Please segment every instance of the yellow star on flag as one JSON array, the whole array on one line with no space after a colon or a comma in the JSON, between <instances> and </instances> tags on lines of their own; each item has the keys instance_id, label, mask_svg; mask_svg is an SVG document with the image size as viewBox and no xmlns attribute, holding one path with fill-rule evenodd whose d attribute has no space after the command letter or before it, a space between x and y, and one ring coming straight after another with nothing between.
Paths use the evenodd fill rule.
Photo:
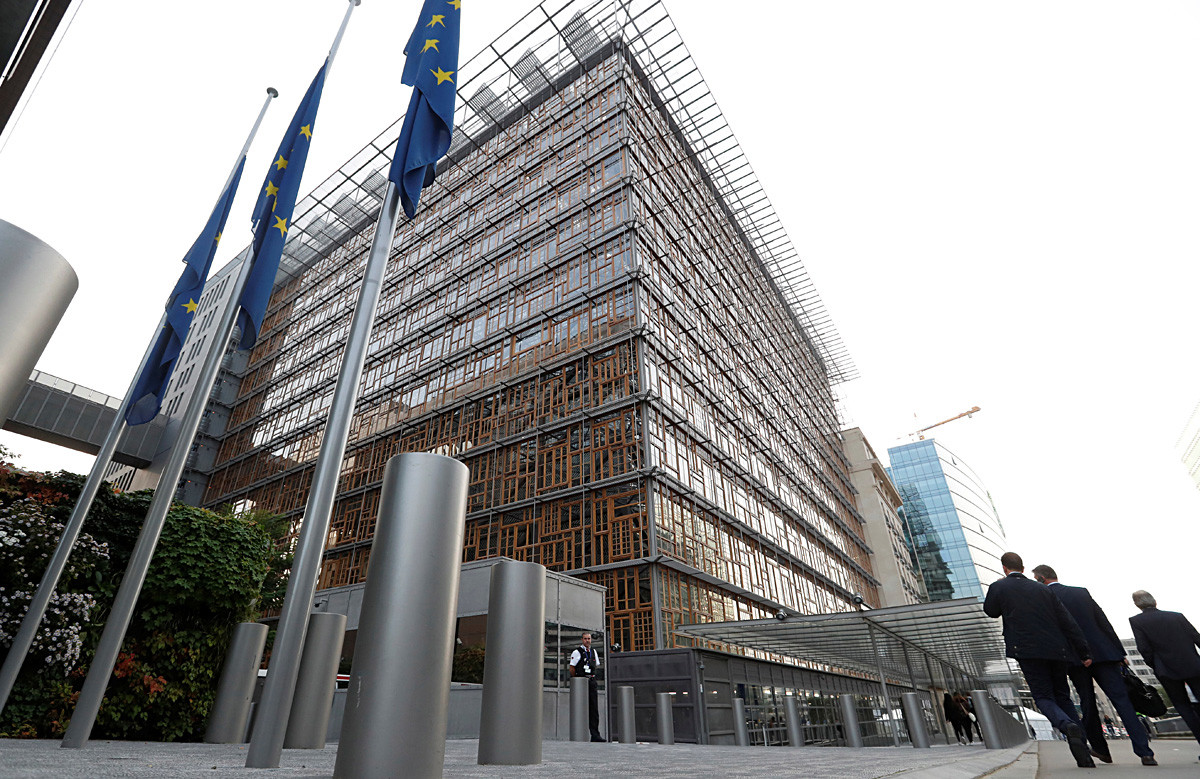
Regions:
<instances>
[{"instance_id":1,"label":"yellow star on flag","mask_svg":"<svg viewBox=\"0 0 1200 779\"><path fill-rule=\"evenodd\" d=\"M461 10L461 0L448 0L447 4L450 4L456 10Z\"/></svg>"},{"instance_id":2,"label":"yellow star on flag","mask_svg":"<svg viewBox=\"0 0 1200 779\"><path fill-rule=\"evenodd\" d=\"M280 188L268 180L267 185L265 190L268 197L276 195Z\"/></svg>"},{"instance_id":3,"label":"yellow star on flag","mask_svg":"<svg viewBox=\"0 0 1200 779\"><path fill-rule=\"evenodd\" d=\"M274 163L273 163L278 170L286 169L288 165L288 161L280 155L278 160Z\"/></svg>"},{"instance_id":4,"label":"yellow star on flag","mask_svg":"<svg viewBox=\"0 0 1200 779\"><path fill-rule=\"evenodd\" d=\"M220 241L222 236L222 233L218 232L215 237L215 242L219 244Z\"/></svg>"},{"instance_id":5,"label":"yellow star on flag","mask_svg":"<svg viewBox=\"0 0 1200 779\"><path fill-rule=\"evenodd\" d=\"M276 223L273 227L280 230L282 235L286 235L287 229L287 222L285 219L275 216Z\"/></svg>"},{"instance_id":6,"label":"yellow star on flag","mask_svg":"<svg viewBox=\"0 0 1200 779\"><path fill-rule=\"evenodd\" d=\"M189 299L188 303L180 305L186 309L187 313L191 314L195 312L198 308L198 304L193 300Z\"/></svg>"},{"instance_id":7,"label":"yellow star on flag","mask_svg":"<svg viewBox=\"0 0 1200 779\"><path fill-rule=\"evenodd\" d=\"M445 28L444 19L444 15L432 15L431 21L425 26L430 27L434 26L437 24L441 24Z\"/></svg>"},{"instance_id":8,"label":"yellow star on flag","mask_svg":"<svg viewBox=\"0 0 1200 779\"><path fill-rule=\"evenodd\" d=\"M439 85L446 81L450 81L450 83L454 83L451 77L455 71L444 72L439 66L436 70L431 70L432 73L437 77Z\"/></svg>"},{"instance_id":9,"label":"yellow star on flag","mask_svg":"<svg viewBox=\"0 0 1200 779\"><path fill-rule=\"evenodd\" d=\"M440 39L427 39L421 53L423 53L431 49L438 52L437 45Z\"/></svg>"},{"instance_id":10,"label":"yellow star on flag","mask_svg":"<svg viewBox=\"0 0 1200 779\"><path fill-rule=\"evenodd\" d=\"M311 129L311 124L301 126L299 133L304 136L311 140L312 136Z\"/></svg>"}]
</instances>

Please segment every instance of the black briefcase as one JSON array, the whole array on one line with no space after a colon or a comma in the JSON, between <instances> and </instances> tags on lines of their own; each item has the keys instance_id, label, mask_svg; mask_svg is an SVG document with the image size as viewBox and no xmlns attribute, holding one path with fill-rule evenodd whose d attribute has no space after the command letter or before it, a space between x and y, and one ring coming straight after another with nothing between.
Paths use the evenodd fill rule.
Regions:
<instances>
[{"instance_id":1,"label":"black briefcase","mask_svg":"<svg viewBox=\"0 0 1200 779\"><path fill-rule=\"evenodd\" d=\"M1167 713L1167 707L1156 689L1146 684L1127 667L1122 666L1122 674L1127 691L1136 712L1151 717L1158 717Z\"/></svg>"}]
</instances>

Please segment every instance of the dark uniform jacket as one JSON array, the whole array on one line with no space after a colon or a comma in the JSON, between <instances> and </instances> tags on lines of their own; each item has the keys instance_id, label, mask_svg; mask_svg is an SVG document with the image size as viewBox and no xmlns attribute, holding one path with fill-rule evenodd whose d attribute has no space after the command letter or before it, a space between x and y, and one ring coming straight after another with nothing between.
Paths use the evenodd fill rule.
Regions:
<instances>
[{"instance_id":1,"label":"dark uniform jacket","mask_svg":"<svg viewBox=\"0 0 1200 779\"><path fill-rule=\"evenodd\" d=\"M1183 614L1150 608L1129 619L1138 649L1146 663L1153 669L1156 677L1176 680L1200 678L1200 659L1194 647L1200 646L1200 635Z\"/></svg>"},{"instance_id":2,"label":"dark uniform jacket","mask_svg":"<svg viewBox=\"0 0 1200 779\"><path fill-rule=\"evenodd\" d=\"M1094 662L1119 662L1127 655L1118 637L1102 609L1094 600L1086 588L1066 585L1056 582L1046 586L1061 601L1080 628L1086 640Z\"/></svg>"},{"instance_id":3,"label":"dark uniform jacket","mask_svg":"<svg viewBox=\"0 0 1200 779\"><path fill-rule=\"evenodd\" d=\"M990 585L984 603L984 612L994 618L1003 616L1003 629L1007 656L1017 659L1037 659L1059 661L1078 664L1091 657L1087 642L1081 630L1059 599L1045 586L1018 573L1013 573Z\"/></svg>"}]
</instances>

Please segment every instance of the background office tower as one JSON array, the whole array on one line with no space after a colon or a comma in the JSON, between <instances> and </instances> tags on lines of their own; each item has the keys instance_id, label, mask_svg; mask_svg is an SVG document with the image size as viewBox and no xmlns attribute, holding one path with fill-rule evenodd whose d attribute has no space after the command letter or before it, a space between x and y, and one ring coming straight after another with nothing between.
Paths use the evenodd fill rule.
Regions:
<instances>
[{"instance_id":1,"label":"background office tower","mask_svg":"<svg viewBox=\"0 0 1200 779\"><path fill-rule=\"evenodd\" d=\"M606 586L609 639L630 650L672 646L677 623L772 616L781 608L807 613L851 609L854 592L879 604L840 436L831 385L854 371L789 241L660 3L576 2L529 15L553 24L521 24L461 70L462 116L452 147L416 218L398 230L362 381L318 585L323 589L362 583L368 565L384 464L399 451L430 451L456 455L470 467L470 485L464 561L501 555L534 562ZM354 157L298 207L287 251L301 270L277 286L228 421L204 503L270 510L300 521L384 179L394 127Z\"/></svg>"},{"instance_id":2,"label":"background office tower","mask_svg":"<svg viewBox=\"0 0 1200 779\"><path fill-rule=\"evenodd\" d=\"M966 463L932 438L888 449L889 473L903 501L903 512L911 534L912 544L931 601L968 597L984 597L984 587L1002 576L998 558L1006 549L1005 533L989 493L978 476Z\"/></svg>"},{"instance_id":3,"label":"background office tower","mask_svg":"<svg viewBox=\"0 0 1200 779\"><path fill-rule=\"evenodd\" d=\"M1177 442L1176 447L1191 479L1200 489L1200 404L1197 404Z\"/></svg>"},{"instance_id":4,"label":"background office tower","mask_svg":"<svg viewBox=\"0 0 1200 779\"><path fill-rule=\"evenodd\" d=\"M880 604L884 606L896 606L927 601L924 582L916 564L916 557L911 548L911 537L901 511L902 501L884 466L858 427L844 431L845 452L850 463L851 481L857 493L856 503L863 520L867 541L871 549L871 567L879 583Z\"/></svg>"}]
</instances>

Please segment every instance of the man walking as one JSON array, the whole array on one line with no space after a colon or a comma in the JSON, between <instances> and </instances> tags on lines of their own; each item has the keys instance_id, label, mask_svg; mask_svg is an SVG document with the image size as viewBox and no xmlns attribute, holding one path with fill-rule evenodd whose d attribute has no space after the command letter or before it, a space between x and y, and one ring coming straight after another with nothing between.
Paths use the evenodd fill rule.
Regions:
<instances>
[{"instance_id":1,"label":"man walking","mask_svg":"<svg viewBox=\"0 0 1200 779\"><path fill-rule=\"evenodd\" d=\"M990 584L984 603L984 612L993 619L1002 617L1007 656L1017 660L1038 708L1067 739L1071 752L1079 767L1094 767L1082 729L1069 711L1073 710L1067 680L1067 670L1070 664L1082 662L1084 666L1091 666L1091 655L1082 631L1058 598L1043 585L1026 578L1022 559L1016 553L1008 552L999 558L1006 577Z\"/></svg>"},{"instance_id":2,"label":"man walking","mask_svg":"<svg viewBox=\"0 0 1200 779\"><path fill-rule=\"evenodd\" d=\"M1093 662L1090 666L1072 665L1067 673L1079 696L1084 731L1093 749L1092 754L1104 762L1111 763L1112 759L1099 713L1093 681L1098 684L1112 703L1126 728L1133 750L1144 766L1158 765L1148 739L1126 690L1121 668L1126 655L1118 637L1102 609L1095 601L1086 588L1061 584L1053 567L1040 565L1031 570L1037 581L1047 586L1066 608L1082 631L1091 653Z\"/></svg>"},{"instance_id":3,"label":"man walking","mask_svg":"<svg viewBox=\"0 0 1200 779\"><path fill-rule=\"evenodd\" d=\"M1142 611L1129 619L1140 654L1153 671L1176 709L1196 738L1200 742L1200 714L1189 699L1185 685L1200 700L1200 659L1195 648L1200 645L1200 634L1182 613L1158 610L1155 598L1143 589L1132 594L1135 605Z\"/></svg>"},{"instance_id":4,"label":"man walking","mask_svg":"<svg viewBox=\"0 0 1200 779\"><path fill-rule=\"evenodd\" d=\"M596 652L591 648L592 634L588 631L584 631L581 635L581 646L573 651L569 661L569 668L573 677L588 677L589 703L589 725L592 742L605 742L599 731L598 684L595 673L598 669L598 658Z\"/></svg>"}]
</instances>

